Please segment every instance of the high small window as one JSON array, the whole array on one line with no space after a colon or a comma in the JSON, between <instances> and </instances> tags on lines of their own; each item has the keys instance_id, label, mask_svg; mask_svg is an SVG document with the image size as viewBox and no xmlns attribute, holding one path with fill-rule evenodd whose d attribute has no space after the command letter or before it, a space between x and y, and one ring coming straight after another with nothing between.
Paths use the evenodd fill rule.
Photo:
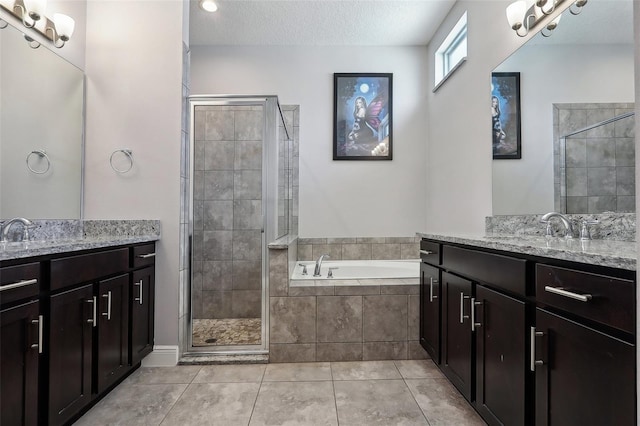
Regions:
<instances>
[{"instance_id":1,"label":"high small window","mask_svg":"<svg viewBox=\"0 0 640 426\"><path fill-rule=\"evenodd\" d=\"M467 13L465 12L445 39L435 53L435 78L433 91L435 92L454 71L466 60L467 54Z\"/></svg>"}]
</instances>

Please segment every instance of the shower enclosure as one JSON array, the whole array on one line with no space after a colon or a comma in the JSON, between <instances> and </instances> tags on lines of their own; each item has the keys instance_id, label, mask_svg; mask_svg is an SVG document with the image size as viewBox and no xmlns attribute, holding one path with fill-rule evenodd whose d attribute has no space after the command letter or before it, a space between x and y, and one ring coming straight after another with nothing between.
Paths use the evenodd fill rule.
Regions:
<instances>
[{"instance_id":1,"label":"shower enclosure","mask_svg":"<svg viewBox=\"0 0 640 426\"><path fill-rule=\"evenodd\" d=\"M556 138L558 158L555 175L555 206L558 211L574 214L593 214L607 212L630 213L635 212L635 122L632 104L572 104L565 106L560 103L560 107L558 134Z\"/></svg>"},{"instance_id":2,"label":"shower enclosure","mask_svg":"<svg viewBox=\"0 0 640 426\"><path fill-rule=\"evenodd\" d=\"M191 168L190 213L191 257L191 335L190 352L264 352L268 347L268 304L267 244L287 232L289 219L287 213L288 174L286 160L290 137L276 96L191 96L189 100L191 117Z\"/></svg>"}]
</instances>

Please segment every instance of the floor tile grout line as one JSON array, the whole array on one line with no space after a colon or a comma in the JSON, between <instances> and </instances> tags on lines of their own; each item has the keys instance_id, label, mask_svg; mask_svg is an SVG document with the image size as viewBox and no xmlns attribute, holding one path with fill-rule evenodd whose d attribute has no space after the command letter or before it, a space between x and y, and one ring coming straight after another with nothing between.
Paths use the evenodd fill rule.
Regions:
<instances>
[{"instance_id":1,"label":"floor tile grout line","mask_svg":"<svg viewBox=\"0 0 640 426\"><path fill-rule=\"evenodd\" d=\"M420 405L417 400L416 397L409 386L407 382L407 377L406 379L403 375L403 381L413 399L420 410L427 423L427 425L431 425L430 421L425 412Z\"/></svg>"},{"instance_id":2,"label":"floor tile grout line","mask_svg":"<svg viewBox=\"0 0 640 426\"><path fill-rule=\"evenodd\" d=\"M340 424L339 414L337 404L337 398L335 388L335 382L333 376L333 370L331 366L332 364L330 361L330 367L331 381L334 399L334 403L336 415L337 426L341 425Z\"/></svg>"},{"instance_id":3,"label":"floor tile grout line","mask_svg":"<svg viewBox=\"0 0 640 426\"><path fill-rule=\"evenodd\" d=\"M192 383L187 383L185 387L176 400L172 403L170 407L165 414L162 419L158 424L158 425L162 425L162 424L175 406L185 393L191 384ZM181 383L184 384L186 383Z\"/></svg>"},{"instance_id":4,"label":"floor tile grout line","mask_svg":"<svg viewBox=\"0 0 640 426\"><path fill-rule=\"evenodd\" d=\"M256 395L249 418L247 425L248 426L251 424L251 421L255 412L256 404L257 406L257 401L259 397L263 383L264 383L264 376L266 373L266 366L265 368L262 377L261 381L259 383L258 389Z\"/></svg>"}]
</instances>

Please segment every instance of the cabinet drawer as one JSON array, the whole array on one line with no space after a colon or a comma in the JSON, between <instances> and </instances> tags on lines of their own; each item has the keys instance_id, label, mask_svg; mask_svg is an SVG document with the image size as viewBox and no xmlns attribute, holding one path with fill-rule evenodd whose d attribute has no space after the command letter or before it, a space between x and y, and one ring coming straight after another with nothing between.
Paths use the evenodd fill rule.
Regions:
<instances>
[{"instance_id":1,"label":"cabinet drawer","mask_svg":"<svg viewBox=\"0 0 640 426\"><path fill-rule=\"evenodd\" d=\"M155 243L150 243L152 244L147 244L133 247L131 248L132 256L131 266L135 268L155 264Z\"/></svg>"},{"instance_id":2,"label":"cabinet drawer","mask_svg":"<svg viewBox=\"0 0 640 426\"><path fill-rule=\"evenodd\" d=\"M441 245L437 243L425 240L420 241L420 256L422 261L434 265L441 265L441 255L440 257L441 249Z\"/></svg>"},{"instance_id":3,"label":"cabinet drawer","mask_svg":"<svg viewBox=\"0 0 640 426\"><path fill-rule=\"evenodd\" d=\"M97 279L128 270L129 248L121 248L101 252L55 259L51 261L51 289L52 291L80 283L92 281Z\"/></svg>"},{"instance_id":4,"label":"cabinet drawer","mask_svg":"<svg viewBox=\"0 0 640 426\"><path fill-rule=\"evenodd\" d=\"M442 263L446 268L472 279L485 283L493 287L497 287L519 295L526 296L526 260L490 253L444 245L443 248Z\"/></svg>"},{"instance_id":5,"label":"cabinet drawer","mask_svg":"<svg viewBox=\"0 0 640 426\"><path fill-rule=\"evenodd\" d=\"M593 321L634 334L635 325L634 314L635 301L634 281L541 264L537 264L536 269L536 300L541 303L558 308Z\"/></svg>"},{"instance_id":6,"label":"cabinet drawer","mask_svg":"<svg viewBox=\"0 0 640 426\"><path fill-rule=\"evenodd\" d=\"M0 271L0 300L3 304L36 296L39 294L40 282L40 263L35 262L26 264L1 268Z\"/></svg>"}]
</instances>

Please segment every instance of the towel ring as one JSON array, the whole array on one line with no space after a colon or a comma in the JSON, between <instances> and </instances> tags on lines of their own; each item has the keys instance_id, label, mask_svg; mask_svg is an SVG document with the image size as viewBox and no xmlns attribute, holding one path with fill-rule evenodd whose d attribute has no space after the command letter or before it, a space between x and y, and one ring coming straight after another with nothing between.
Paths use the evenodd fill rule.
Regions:
<instances>
[{"instance_id":1,"label":"towel ring","mask_svg":"<svg viewBox=\"0 0 640 426\"><path fill-rule=\"evenodd\" d=\"M32 173L39 174L44 174L48 172L51 166L51 164L50 160L48 156L44 150L33 150L27 155L26 159L26 163L28 168ZM46 168L43 170L37 170L31 167L30 162L29 164L30 158L34 154L39 156L42 160L43 157L46 161Z\"/></svg>"},{"instance_id":2,"label":"towel ring","mask_svg":"<svg viewBox=\"0 0 640 426\"><path fill-rule=\"evenodd\" d=\"M112 169L118 173L125 173L129 172L132 168L134 163L132 155L132 150L128 149L118 149L113 152L110 157L110 164ZM129 165L127 168L119 169L114 166L113 161L114 155L117 153L122 153L127 156L129 161Z\"/></svg>"}]
</instances>

